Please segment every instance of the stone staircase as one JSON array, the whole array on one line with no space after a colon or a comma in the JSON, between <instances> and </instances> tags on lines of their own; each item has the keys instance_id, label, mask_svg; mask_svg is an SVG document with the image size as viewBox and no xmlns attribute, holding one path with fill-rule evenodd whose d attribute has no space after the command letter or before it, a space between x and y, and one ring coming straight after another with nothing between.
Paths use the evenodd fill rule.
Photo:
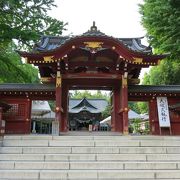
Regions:
<instances>
[{"instance_id":1,"label":"stone staircase","mask_svg":"<svg viewBox=\"0 0 180 180\"><path fill-rule=\"evenodd\" d=\"M36 179L56 180L65 179L75 179L79 180L82 179L86 180L91 179L107 179L111 180L116 179L126 179L130 180L135 179L170 179L180 179L180 137L166 136L87 136L44 136L40 135L38 136L29 135L25 136L5 136L0 149L0 180L11 179L27 179L31 180Z\"/></svg>"}]
</instances>

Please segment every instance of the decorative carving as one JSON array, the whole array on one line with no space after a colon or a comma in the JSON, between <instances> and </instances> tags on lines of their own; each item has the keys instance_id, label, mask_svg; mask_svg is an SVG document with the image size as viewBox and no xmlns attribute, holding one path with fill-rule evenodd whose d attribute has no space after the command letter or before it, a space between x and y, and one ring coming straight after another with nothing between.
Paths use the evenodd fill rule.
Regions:
<instances>
[{"instance_id":1,"label":"decorative carving","mask_svg":"<svg viewBox=\"0 0 180 180\"><path fill-rule=\"evenodd\" d=\"M61 76L60 71L57 71L56 83L56 87L61 87L62 81L62 80Z\"/></svg>"},{"instance_id":2,"label":"decorative carving","mask_svg":"<svg viewBox=\"0 0 180 180\"><path fill-rule=\"evenodd\" d=\"M121 108L118 113L128 112L129 110L129 108L127 107L123 108Z\"/></svg>"},{"instance_id":3,"label":"decorative carving","mask_svg":"<svg viewBox=\"0 0 180 180\"><path fill-rule=\"evenodd\" d=\"M49 77L41 77L41 82L51 82L51 79L53 78Z\"/></svg>"},{"instance_id":4,"label":"decorative carving","mask_svg":"<svg viewBox=\"0 0 180 180\"><path fill-rule=\"evenodd\" d=\"M55 109L56 112L64 112L63 108L62 107L58 107L58 105Z\"/></svg>"},{"instance_id":5,"label":"decorative carving","mask_svg":"<svg viewBox=\"0 0 180 180\"><path fill-rule=\"evenodd\" d=\"M55 109L57 113L58 112L60 111L60 107L56 107Z\"/></svg>"},{"instance_id":6,"label":"decorative carving","mask_svg":"<svg viewBox=\"0 0 180 180\"><path fill-rule=\"evenodd\" d=\"M52 60L53 56L46 56L44 57L43 57L45 62L48 63L54 62L54 60L53 58Z\"/></svg>"},{"instance_id":7,"label":"decorative carving","mask_svg":"<svg viewBox=\"0 0 180 180\"><path fill-rule=\"evenodd\" d=\"M124 110L124 112L128 112L129 110L129 108L125 107Z\"/></svg>"},{"instance_id":8,"label":"decorative carving","mask_svg":"<svg viewBox=\"0 0 180 180\"><path fill-rule=\"evenodd\" d=\"M135 60L132 62L137 63L142 63L143 59L144 58L140 58L134 57L133 59Z\"/></svg>"},{"instance_id":9,"label":"decorative carving","mask_svg":"<svg viewBox=\"0 0 180 180\"><path fill-rule=\"evenodd\" d=\"M85 45L86 43L86 47L89 48L93 49L102 48L102 46L103 42L84 42Z\"/></svg>"},{"instance_id":10,"label":"decorative carving","mask_svg":"<svg viewBox=\"0 0 180 180\"><path fill-rule=\"evenodd\" d=\"M135 84L139 84L140 83L140 79L136 78L130 78L129 80L128 78L128 83L134 85Z\"/></svg>"},{"instance_id":11,"label":"decorative carving","mask_svg":"<svg viewBox=\"0 0 180 180\"><path fill-rule=\"evenodd\" d=\"M122 77L122 85L123 87L127 87L127 78Z\"/></svg>"}]
</instances>

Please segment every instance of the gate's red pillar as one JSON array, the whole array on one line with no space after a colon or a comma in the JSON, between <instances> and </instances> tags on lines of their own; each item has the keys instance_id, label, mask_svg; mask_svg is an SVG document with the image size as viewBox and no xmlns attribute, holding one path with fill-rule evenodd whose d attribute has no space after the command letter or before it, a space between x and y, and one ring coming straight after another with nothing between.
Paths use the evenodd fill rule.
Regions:
<instances>
[{"instance_id":1,"label":"gate's red pillar","mask_svg":"<svg viewBox=\"0 0 180 180\"><path fill-rule=\"evenodd\" d=\"M121 102L121 106L120 113L123 123L123 134L127 135L128 133L128 109L129 111L128 106L128 91L127 82L127 78L124 77L124 75L122 75L122 81L121 92L120 96Z\"/></svg>"},{"instance_id":2,"label":"gate's red pillar","mask_svg":"<svg viewBox=\"0 0 180 180\"><path fill-rule=\"evenodd\" d=\"M29 133L31 133L31 112L32 106L32 102L27 96L28 100L27 98L27 105L26 103L27 108L26 113L26 121L29 122L27 129L27 133L31 134Z\"/></svg>"},{"instance_id":3,"label":"gate's red pillar","mask_svg":"<svg viewBox=\"0 0 180 180\"><path fill-rule=\"evenodd\" d=\"M56 112L56 118L55 120L59 122L59 130L60 132L62 121L61 123L62 119L62 110L63 112L62 107L62 80L61 76L60 71L57 71L56 82L56 110L55 108Z\"/></svg>"},{"instance_id":4,"label":"gate's red pillar","mask_svg":"<svg viewBox=\"0 0 180 180\"><path fill-rule=\"evenodd\" d=\"M120 87L115 87L113 91L112 106L113 104L112 115L112 131L118 132L122 132L122 120L119 113L120 107Z\"/></svg>"},{"instance_id":5,"label":"gate's red pillar","mask_svg":"<svg viewBox=\"0 0 180 180\"><path fill-rule=\"evenodd\" d=\"M68 130L68 88L66 84L64 83L66 82L63 82L62 93L62 103L63 101L62 106L63 111L62 113L61 126L60 131L63 132L67 132Z\"/></svg>"},{"instance_id":6,"label":"gate's red pillar","mask_svg":"<svg viewBox=\"0 0 180 180\"><path fill-rule=\"evenodd\" d=\"M157 103L156 99L153 99L149 101L149 119L150 127L150 131L152 135L158 135L160 134L159 127L158 114L157 110L158 112L157 107Z\"/></svg>"}]
</instances>

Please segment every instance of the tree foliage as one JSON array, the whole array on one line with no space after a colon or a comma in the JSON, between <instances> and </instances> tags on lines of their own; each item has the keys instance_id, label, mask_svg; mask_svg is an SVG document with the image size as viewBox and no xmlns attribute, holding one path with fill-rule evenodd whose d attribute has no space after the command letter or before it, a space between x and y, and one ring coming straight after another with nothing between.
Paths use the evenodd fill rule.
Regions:
<instances>
[{"instance_id":1,"label":"tree foliage","mask_svg":"<svg viewBox=\"0 0 180 180\"><path fill-rule=\"evenodd\" d=\"M129 102L128 104L129 108L139 114L143 114L148 112L148 103L146 102Z\"/></svg>"},{"instance_id":2,"label":"tree foliage","mask_svg":"<svg viewBox=\"0 0 180 180\"><path fill-rule=\"evenodd\" d=\"M91 93L93 92L91 91L86 90L80 91L75 90L71 95L70 97L76 99L82 99L86 97L86 98L91 99L106 99L109 103L110 101L110 97L108 93L103 93L99 90L98 89L95 93Z\"/></svg>"},{"instance_id":3,"label":"tree foliage","mask_svg":"<svg viewBox=\"0 0 180 180\"><path fill-rule=\"evenodd\" d=\"M144 4L140 6L140 12L142 15L142 23L145 28L146 28L149 39L150 42L155 49L158 49L159 52L164 53L170 53L171 60L172 59L179 59L180 55L180 1L178 0L144 0Z\"/></svg>"},{"instance_id":4,"label":"tree foliage","mask_svg":"<svg viewBox=\"0 0 180 180\"><path fill-rule=\"evenodd\" d=\"M169 53L168 58L162 61L158 67L152 67L149 73L145 74L144 81L143 79L143 84L152 85L167 85L180 84L180 0L144 0L144 4L140 6L140 12L142 15L142 25L146 28L150 44L153 46L155 52L160 53Z\"/></svg>"},{"instance_id":5,"label":"tree foliage","mask_svg":"<svg viewBox=\"0 0 180 180\"><path fill-rule=\"evenodd\" d=\"M0 82L37 82L38 74L36 69L30 65L26 65L21 62L20 57L16 54L15 49L19 49L21 48L26 49L30 47L39 39L41 35L60 35L64 28L65 24L61 21L54 19L47 15L48 10L55 6L54 4L54 0L1 0L0 3L0 65L1 63L0 72Z\"/></svg>"},{"instance_id":6,"label":"tree foliage","mask_svg":"<svg viewBox=\"0 0 180 180\"><path fill-rule=\"evenodd\" d=\"M48 35L59 35L61 34L64 27L64 23L61 21L54 19L47 15L47 12L52 9L55 5L53 0L1 0L0 3L0 27L1 25L0 34L0 43L4 43L8 44L9 43L14 39L15 39L20 43L25 44L29 46L31 42L35 42L40 36L45 34Z\"/></svg>"},{"instance_id":7,"label":"tree foliage","mask_svg":"<svg viewBox=\"0 0 180 180\"><path fill-rule=\"evenodd\" d=\"M5 54L0 54L1 65L0 68L0 83L6 82L17 83L29 83L27 82L36 83L34 82L38 83L39 82L38 73L38 69L29 64L26 64L22 63L20 58L18 54L11 49L9 47Z\"/></svg>"},{"instance_id":8,"label":"tree foliage","mask_svg":"<svg viewBox=\"0 0 180 180\"><path fill-rule=\"evenodd\" d=\"M165 59L167 60L163 60L159 66L151 68L149 73L146 73L143 80L143 84L148 85L176 85L180 84L180 62L178 61L172 61Z\"/></svg>"}]
</instances>

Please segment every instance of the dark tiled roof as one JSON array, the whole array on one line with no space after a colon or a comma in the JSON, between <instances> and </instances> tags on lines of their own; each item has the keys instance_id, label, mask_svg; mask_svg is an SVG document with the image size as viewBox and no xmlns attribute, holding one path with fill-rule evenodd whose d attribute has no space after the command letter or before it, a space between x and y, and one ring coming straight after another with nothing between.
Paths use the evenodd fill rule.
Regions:
<instances>
[{"instance_id":1,"label":"dark tiled roof","mask_svg":"<svg viewBox=\"0 0 180 180\"><path fill-rule=\"evenodd\" d=\"M111 38L117 41L118 41L124 45L129 49L133 51L134 51L151 54L152 53L152 49L141 44L141 41L142 37L138 38L115 38L111 36L109 36L102 32L98 30L94 22L93 25L90 29L90 30L86 32L81 35L77 36L61 36L57 37L53 36L43 36L38 44L36 44L33 50L33 51L37 52L50 51L55 49L59 47L68 42L68 41L78 37L104 37Z\"/></svg>"},{"instance_id":2,"label":"dark tiled roof","mask_svg":"<svg viewBox=\"0 0 180 180\"><path fill-rule=\"evenodd\" d=\"M26 83L28 84L14 83L3 83L1 84L0 85L0 91L43 91L41 90L50 91L55 91L55 85L53 84L32 84ZM151 85L130 85L129 87L128 85L128 90L130 93L137 92L142 92L167 93L180 93L180 85L163 85L159 86Z\"/></svg>"},{"instance_id":3,"label":"dark tiled roof","mask_svg":"<svg viewBox=\"0 0 180 180\"><path fill-rule=\"evenodd\" d=\"M180 85L161 85L157 86L153 85L132 85L128 86L128 91L133 93L134 92L144 92L149 93L147 92L158 93L180 93Z\"/></svg>"},{"instance_id":4,"label":"dark tiled roof","mask_svg":"<svg viewBox=\"0 0 180 180\"><path fill-rule=\"evenodd\" d=\"M88 111L92 113L99 113L103 111L104 111L108 104L108 102L104 99L88 99L85 98L81 99L70 99L69 104L69 112L72 113L78 113L82 111Z\"/></svg>"},{"instance_id":5,"label":"dark tiled roof","mask_svg":"<svg viewBox=\"0 0 180 180\"><path fill-rule=\"evenodd\" d=\"M54 91L55 89L55 85L47 84L35 84L31 83L33 84L28 83L24 84L18 83L4 83L0 84L0 91L43 91L41 90L50 91Z\"/></svg>"},{"instance_id":6,"label":"dark tiled roof","mask_svg":"<svg viewBox=\"0 0 180 180\"><path fill-rule=\"evenodd\" d=\"M180 103L175 104L168 107L171 109L173 109L180 108Z\"/></svg>"}]
</instances>

